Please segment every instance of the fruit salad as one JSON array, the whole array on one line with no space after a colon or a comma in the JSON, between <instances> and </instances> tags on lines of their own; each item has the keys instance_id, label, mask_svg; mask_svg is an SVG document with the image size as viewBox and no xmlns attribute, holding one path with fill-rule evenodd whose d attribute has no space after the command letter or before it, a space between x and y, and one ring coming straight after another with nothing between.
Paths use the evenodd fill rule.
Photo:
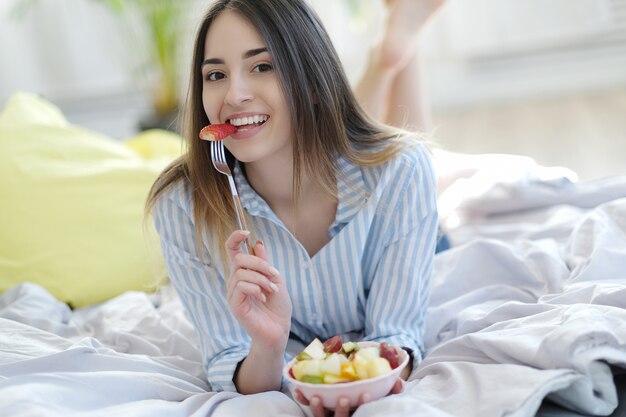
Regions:
<instances>
[{"instance_id":1,"label":"fruit salad","mask_svg":"<svg viewBox=\"0 0 626 417\"><path fill-rule=\"evenodd\" d=\"M335 384L372 378L386 374L399 366L401 359L400 348L391 346L384 342L377 346L361 347L355 342L342 343L341 336L335 336L322 343L318 338L314 340L296 357L296 361L289 371L291 377L302 382L318 384Z\"/></svg>"}]
</instances>

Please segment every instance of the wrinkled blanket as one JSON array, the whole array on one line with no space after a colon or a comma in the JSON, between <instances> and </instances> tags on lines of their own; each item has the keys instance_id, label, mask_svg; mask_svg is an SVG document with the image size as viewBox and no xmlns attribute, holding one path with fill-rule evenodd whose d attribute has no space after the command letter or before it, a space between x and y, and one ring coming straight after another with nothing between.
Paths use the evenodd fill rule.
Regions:
<instances>
[{"instance_id":1,"label":"wrinkled blanket","mask_svg":"<svg viewBox=\"0 0 626 417\"><path fill-rule=\"evenodd\" d=\"M353 416L441 416L476 417L505 416L610 415L625 412L626 336L626 178L612 178L592 183L578 183L558 174L548 178L532 174L505 182L480 178L465 179L452 198L456 183L442 194L442 219L454 247L436 256L426 336L427 356L405 386L405 392L360 407ZM249 396L208 392L194 331L171 287L167 286L154 295L132 291L102 304L72 311L36 284L22 284L0 296L0 416L183 416L303 416L308 412L285 393L275 392Z\"/></svg>"}]
</instances>

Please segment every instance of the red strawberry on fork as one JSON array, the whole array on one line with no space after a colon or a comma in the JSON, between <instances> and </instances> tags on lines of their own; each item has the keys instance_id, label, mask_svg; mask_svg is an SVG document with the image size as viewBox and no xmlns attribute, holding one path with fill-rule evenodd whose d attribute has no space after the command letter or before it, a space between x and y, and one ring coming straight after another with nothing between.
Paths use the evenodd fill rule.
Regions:
<instances>
[{"instance_id":1,"label":"red strawberry on fork","mask_svg":"<svg viewBox=\"0 0 626 417\"><path fill-rule=\"evenodd\" d=\"M237 128L233 125L225 123L227 124L210 124L206 126L200 131L199 135L200 139L210 141L217 141L222 140L236 132Z\"/></svg>"}]
</instances>

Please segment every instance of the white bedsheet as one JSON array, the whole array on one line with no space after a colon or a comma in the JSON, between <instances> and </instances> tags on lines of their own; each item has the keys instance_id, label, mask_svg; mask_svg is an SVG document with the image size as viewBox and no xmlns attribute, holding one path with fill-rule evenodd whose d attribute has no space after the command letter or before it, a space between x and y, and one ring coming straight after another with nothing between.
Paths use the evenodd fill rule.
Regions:
<instances>
[{"instance_id":1,"label":"white bedsheet","mask_svg":"<svg viewBox=\"0 0 626 417\"><path fill-rule=\"evenodd\" d=\"M540 176L536 170L527 170L531 175L486 186L482 177L480 193L470 193L471 178L465 180L465 196L449 204L443 216L455 248L437 255L426 336L428 355L401 393L360 407L353 416L415 416L444 417L534 416L545 398L584 415L610 415L619 405L614 376L626 370L626 177L581 184L564 175ZM169 416L303 416L307 412L285 394L276 392L251 396L207 392L194 332L170 286L153 296L132 292L88 309L72 311L40 287L25 283L0 296L0 416Z\"/></svg>"}]
</instances>

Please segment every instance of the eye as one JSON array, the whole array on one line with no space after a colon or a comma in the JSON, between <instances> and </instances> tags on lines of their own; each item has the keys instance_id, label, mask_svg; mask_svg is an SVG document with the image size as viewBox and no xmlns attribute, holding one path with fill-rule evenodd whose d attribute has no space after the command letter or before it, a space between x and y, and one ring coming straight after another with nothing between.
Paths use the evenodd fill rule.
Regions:
<instances>
[{"instance_id":1,"label":"eye","mask_svg":"<svg viewBox=\"0 0 626 417\"><path fill-rule=\"evenodd\" d=\"M271 64L267 63L263 63L256 65L253 69L254 72L265 72L270 71L274 68L273 67Z\"/></svg>"},{"instance_id":2,"label":"eye","mask_svg":"<svg viewBox=\"0 0 626 417\"><path fill-rule=\"evenodd\" d=\"M206 74L205 79L208 81L217 81L222 79L225 78L225 74L224 74L221 72L217 71L213 71Z\"/></svg>"}]
</instances>

